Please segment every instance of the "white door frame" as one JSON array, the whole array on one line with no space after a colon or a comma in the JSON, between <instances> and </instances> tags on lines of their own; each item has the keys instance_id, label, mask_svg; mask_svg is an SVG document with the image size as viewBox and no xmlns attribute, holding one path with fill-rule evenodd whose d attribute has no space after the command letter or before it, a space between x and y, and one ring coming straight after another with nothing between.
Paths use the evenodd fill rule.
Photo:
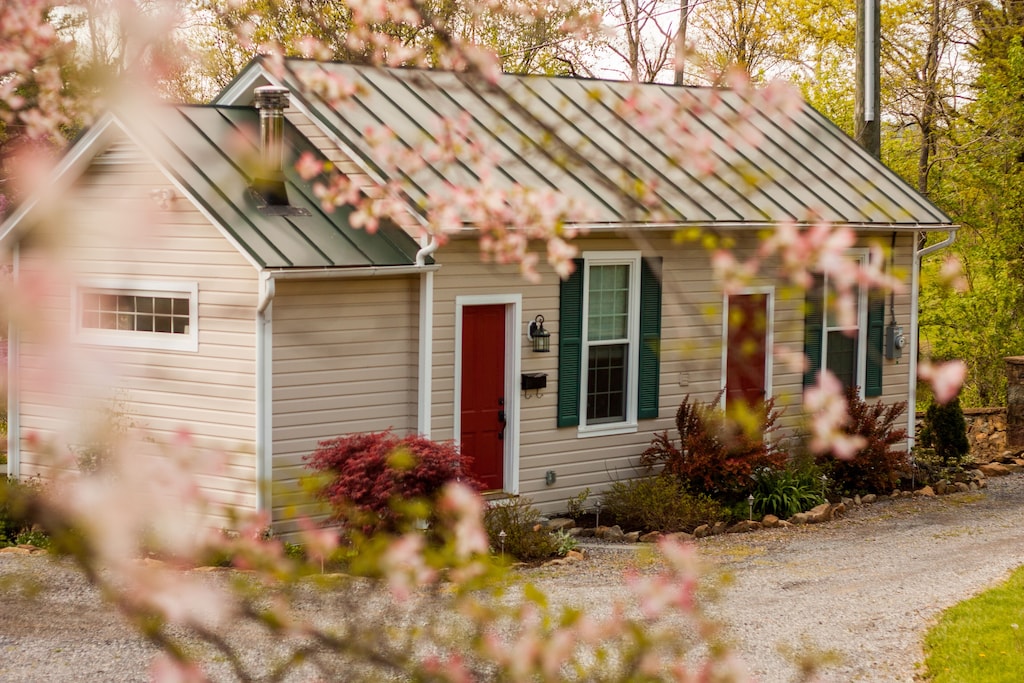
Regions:
<instances>
[{"instance_id":1,"label":"white door frame","mask_svg":"<svg viewBox=\"0 0 1024 683\"><path fill-rule=\"evenodd\" d=\"M455 300L455 340L453 402L453 438L456 445L460 446L461 432L462 339L463 308L484 305L505 305L505 399L506 425L503 442L504 446L503 468L504 492L515 495L519 493L520 392L519 381L521 369L522 344L519 338L519 331L522 326L522 294L473 295L457 296Z\"/></svg>"}]
</instances>

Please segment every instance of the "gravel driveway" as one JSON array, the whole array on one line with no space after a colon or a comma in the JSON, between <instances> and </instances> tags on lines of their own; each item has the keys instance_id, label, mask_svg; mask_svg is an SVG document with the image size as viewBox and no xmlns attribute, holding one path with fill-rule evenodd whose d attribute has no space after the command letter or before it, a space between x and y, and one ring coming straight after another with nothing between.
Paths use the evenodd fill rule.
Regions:
<instances>
[{"instance_id":1,"label":"gravel driveway","mask_svg":"<svg viewBox=\"0 0 1024 683\"><path fill-rule=\"evenodd\" d=\"M1003 579L1011 569L1024 564L1024 474L989 481L989 489L932 499L899 499L853 509L846 518L821 525L710 538L700 541L700 553L711 563L713 575L730 579L727 586L707 608L724 626L754 675L766 683L796 680L796 660L807 654L831 652L839 662L824 670L822 681L912 681L922 656L920 644L925 631L943 609ZM0 555L0 681L145 681L152 652L73 570L42 556ZM525 573L555 601L593 606L608 605L621 591L621 572L636 552L635 546L594 547L586 561L563 567L529 570Z\"/></svg>"}]
</instances>

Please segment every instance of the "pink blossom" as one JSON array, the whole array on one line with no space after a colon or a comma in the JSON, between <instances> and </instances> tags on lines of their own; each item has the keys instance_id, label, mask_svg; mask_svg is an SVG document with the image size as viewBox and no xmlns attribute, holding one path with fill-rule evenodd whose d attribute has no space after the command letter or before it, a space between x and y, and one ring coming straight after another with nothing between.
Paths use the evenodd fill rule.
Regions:
<instances>
[{"instance_id":1,"label":"pink blossom","mask_svg":"<svg viewBox=\"0 0 1024 683\"><path fill-rule=\"evenodd\" d=\"M918 378L930 382L936 402L943 404L947 403L957 396L963 384L967 369L966 364L961 360L954 360L934 365L929 362L922 362L918 367Z\"/></svg>"},{"instance_id":2,"label":"pink blossom","mask_svg":"<svg viewBox=\"0 0 1024 683\"><path fill-rule=\"evenodd\" d=\"M804 408L809 420L811 433L810 449L816 453L825 453L830 451L839 459L850 459L866 445L865 439L858 435L847 434L843 429L849 420L847 401L843 395L843 387L839 380L828 370L822 370L819 374L817 384L807 389L804 394Z\"/></svg>"}]
</instances>

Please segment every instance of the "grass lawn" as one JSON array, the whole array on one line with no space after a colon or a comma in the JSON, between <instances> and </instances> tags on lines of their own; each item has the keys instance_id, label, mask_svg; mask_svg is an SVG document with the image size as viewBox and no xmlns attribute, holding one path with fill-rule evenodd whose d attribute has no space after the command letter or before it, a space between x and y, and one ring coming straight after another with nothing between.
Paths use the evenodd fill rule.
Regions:
<instances>
[{"instance_id":1,"label":"grass lawn","mask_svg":"<svg viewBox=\"0 0 1024 683\"><path fill-rule=\"evenodd\" d=\"M938 624L928 632L925 641L927 679L936 683L984 683L1021 681L1024 670L1024 566L1014 572L1006 583L956 605L944 612Z\"/></svg>"}]
</instances>

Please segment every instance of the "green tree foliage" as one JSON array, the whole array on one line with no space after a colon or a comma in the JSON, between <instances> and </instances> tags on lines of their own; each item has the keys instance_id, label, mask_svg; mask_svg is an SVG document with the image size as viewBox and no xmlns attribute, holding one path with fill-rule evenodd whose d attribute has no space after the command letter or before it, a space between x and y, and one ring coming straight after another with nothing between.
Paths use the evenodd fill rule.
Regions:
<instances>
[{"instance_id":1,"label":"green tree foliage","mask_svg":"<svg viewBox=\"0 0 1024 683\"><path fill-rule=\"evenodd\" d=\"M535 5L536 13L524 13L520 4L503 0L483 5L442 0L427 0L416 4L428 21L424 27L392 22L375 26L374 30L400 39L403 45L424 55L427 65L437 65L443 41L438 31L442 30L461 44L471 44L497 53L504 71L518 73L540 73L550 75L589 73L593 57L586 41L568 38L560 27L596 10L598 6L594 0L577 0L561 5ZM194 69L201 80L223 86L265 45L280 45L288 56L321 57L328 53L332 59L361 63L372 61L373 46L352 38L353 14L347 3L328 0L297 2L277 0L240 0L226 8L221 0L193 0L198 21L191 34L199 57Z\"/></svg>"},{"instance_id":2,"label":"green tree foliage","mask_svg":"<svg viewBox=\"0 0 1024 683\"><path fill-rule=\"evenodd\" d=\"M1004 356L1020 354L1024 348L1024 205L1020 200L1024 193L1024 53L1020 38L1015 38L997 62L980 62L976 101L962 108L949 151L950 160L941 166L933 184L936 200L963 226L954 249L963 263L965 289L959 292L942 286L941 264L931 261L924 266L921 307L922 345L934 358L963 358L970 371L961 397L967 406L1001 405L1005 400Z\"/></svg>"}]
</instances>

